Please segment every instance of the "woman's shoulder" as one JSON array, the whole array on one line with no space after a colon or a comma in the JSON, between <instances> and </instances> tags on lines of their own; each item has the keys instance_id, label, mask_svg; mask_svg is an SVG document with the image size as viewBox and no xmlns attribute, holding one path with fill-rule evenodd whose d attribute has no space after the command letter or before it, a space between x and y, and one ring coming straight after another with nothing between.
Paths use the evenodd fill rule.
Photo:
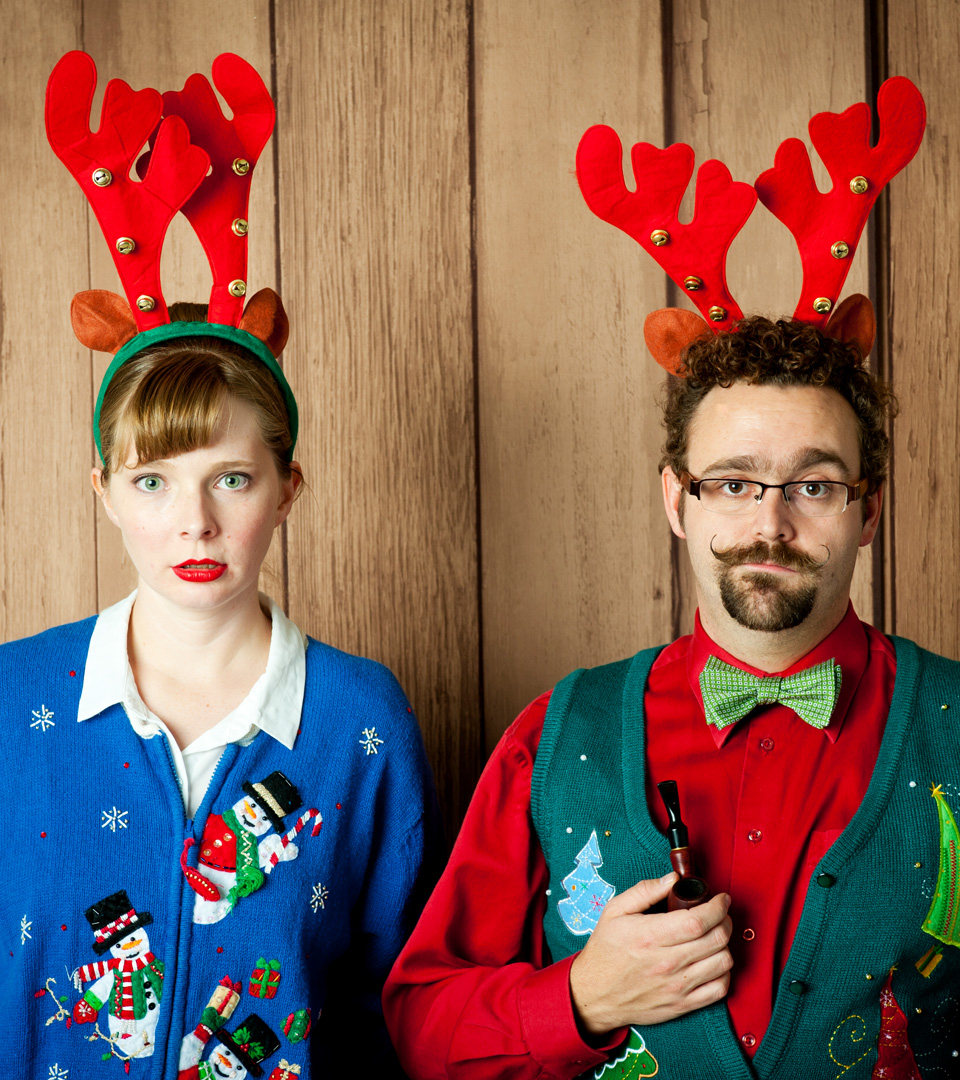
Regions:
<instances>
[{"instance_id":1,"label":"woman's shoulder","mask_svg":"<svg viewBox=\"0 0 960 1080\"><path fill-rule=\"evenodd\" d=\"M61 658L67 661L74 661L82 669L97 616L91 616L85 619L51 628L37 634L0 644L0 672L21 668L25 665L43 671ZM68 667L68 671L76 671L77 667Z\"/></svg>"}]
</instances>

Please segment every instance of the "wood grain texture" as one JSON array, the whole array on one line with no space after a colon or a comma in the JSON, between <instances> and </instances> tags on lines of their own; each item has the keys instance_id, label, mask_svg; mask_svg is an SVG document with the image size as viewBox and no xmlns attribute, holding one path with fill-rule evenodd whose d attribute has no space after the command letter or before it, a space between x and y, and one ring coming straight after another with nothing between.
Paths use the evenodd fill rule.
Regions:
<instances>
[{"instance_id":1,"label":"wood grain texture","mask_svg":"<svg viewBox=\"0 0 960 1080\"><path fill-rule=\"evenodd\" d=\"M3 0L0 10L5 31L0 48L4 132L7 151L0 159L0 219L3 223L3 242L0 246L0 523L0 640L8 640L92 613L96 605L96 578L93 507L88 478L92 442L89 421L93 405L89 356L69 332L68 307L71 294L87 282L87 231L82 201L62 198L58 172L73 183L46 143L43 114L46 77L62 53L78 45L82 4L44 1L29 5Z\"/></svg>"},{"instance_id":2,"label":"wood grain texture","mask_svg":"<svg viewBox=\"0 0 960 1080\"><path fill-rule=\"evenodd\" d=\"M954 224L960 199L960 136L956 107L960 86L956 58L960 51L960 4L953 0L888 0L888 65L890 73L910 76L925 96L928 112L927 134L915 160L891 184L890 195L891 372L902 409L894 424L893 496L894 510L893 580L895 632L947 656L960 659L960 577L957 572L957 547L960 534L960 383L955 344L960 333L960 320L952 286L960 274L960 241Z\"/></svg>"},{"instance_id":3,"label":"wood grain texture","mask_svg":"<svg viewBox=\"0 0 960 1080\"><path fill-rule=\"evenodd\" d=\"M293 329L286 362L302 406L302 458L310 488L290 522L288 563L292 615L304 629L333 645L376 658L395 671L417 711L452 835L470 796L480 763L479 665L471 283L470 163L468 101L468 23L465 3L412 0L326 4L297 0L276 7L283 286Z\"/></svg>"},{"instance_id":4,"label":"wood grain texture","mask_svg":"<svg viewBox=\"0 0 960 1080\"><path fill-rule=\"evenodd\" d=\"M162 91L181 88L191 73L200 72L210 78L212 60L221 52L235 52L251 63L270 88L272 60L268 0L259 0L241 5L223 0L206 0L202 5L186 0L167 0L160 4L137 4L124 0L98 0L84 10L83 46L97 62L99 82L92 114L97 125L104 86L110 78L122 78L137 90L147 85ZM249 295L264 286L276 287L276 195L272 143L268 143L258 164L251 188L248 279ZM212 280L205 255L187 220L179 213L171 224L163 250L161 266L163 294L169 304L179 300L207 302ZM125 552L118 531L97 506L98 605L102 608L125 596L136 583L136 572ZM92 213L88 213L91 287L122 291L107 245ZM285 595L282 533L279 529L261 574L261 588L283 604ZM62 167L63 197L83 201L81 190ZM93 354L94 382L98 385L111 357L98 353Z\"/></svg>"},{"instance_id":5,"label":"wood grain texture","mask_svg":"<svg viewBox=\"0 0 960 1080\"><path fill-rule=\"evenodd\" d=\"M768 0L738 0L733 18L730 4L711 0L695 5L678 0L672 3L672 140L691 144L698 164L715 157L726 163L734 179L753 183L760 173L773 165L776 148L789 136L805 141L821 191L829 189L830 179L810 142L806 126L816 112L841 111L866 97L866 73L864 8L847 0L808 0L776 5L774 16ZM732 294L746 314L762 314L774 318L792 314L800 296L802 272L795 240L783 224L759 204L730 248L726 273ZM682 551L676 561L676 632L689 632L697 602L691 572ZM859 616L869 622L873 618L873 561L870 549L861 550L851 596ZM866 241L862 242L842 293L869 292L869 254ZM684 204L687 221L693 210L691 189Z\"/></svg>"},{"instance_id":6,"label":"wood grain texture","mask_svg":"<svg viewBox=\"0 0 960 1080\"><path fill-rule=\"evenodd\" d=\"M524 704L575 667L611 661L670 638L670 548L656 468L661 435L654 401L663 376L643 344L643 318L665 300L665 276L632 239L590 213L580 193L574 174L576 148L585 129L599 122L613 126L626 147L637 141L663 142L662 77L658 3L584 4L569 0L479 0L475 7L476 27L479 394L485 707L488 750Z\"/></svg>"}]
</instances>

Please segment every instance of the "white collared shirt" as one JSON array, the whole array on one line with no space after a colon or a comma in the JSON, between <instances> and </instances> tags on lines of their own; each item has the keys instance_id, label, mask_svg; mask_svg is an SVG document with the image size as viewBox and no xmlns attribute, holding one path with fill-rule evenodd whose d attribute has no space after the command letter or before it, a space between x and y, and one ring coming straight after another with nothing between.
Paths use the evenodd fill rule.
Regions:
<instances>
[{"instance_id":1,"label":"white collared shirt","mask_svg":"<svg viewBox=\"0 0 960 1080\"><path fill-rule=\"evenodd\" d=\"M162 734L167 738L179 781L188 818L194 817L225 746L235 742L247 745L261 730L292 750L300 723L305 687L305 636L274 601L261 592L260 605L272 620L270 644L266 668L245 699L231 712L181 751L165 723L148 708L140 696L128 658L127 640L130 615L137 591L100 613L94 626L85 668L77 722L90 720L114 704L122 705L136 734L145 739Z\"/></svg>"}]
</instances>

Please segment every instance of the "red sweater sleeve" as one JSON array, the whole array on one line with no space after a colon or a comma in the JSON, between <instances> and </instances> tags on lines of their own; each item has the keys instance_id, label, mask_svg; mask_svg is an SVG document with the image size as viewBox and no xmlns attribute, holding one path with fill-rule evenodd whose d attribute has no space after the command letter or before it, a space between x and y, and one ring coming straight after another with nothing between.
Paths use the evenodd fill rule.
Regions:
<instances>
[{"instance_id":1,"label":"red sweater sleeve","mask_svg":"<svg viewBox=\"0 0 960 1080\"><path fill-rule=\"evenodd\" d=\"M388 978L383 997L386 1022L404 1068L413 1080L549 1077L567 1080L605 1061L616 1042L596 1050L579 1036L569 992L569 969L574 957L551 964L542 925L547 900L548 874L530 814L530 777L549 698L547 692L526 708L502 738L482 774L448 864L418 924Z\"/></svg>"}]
</instances>

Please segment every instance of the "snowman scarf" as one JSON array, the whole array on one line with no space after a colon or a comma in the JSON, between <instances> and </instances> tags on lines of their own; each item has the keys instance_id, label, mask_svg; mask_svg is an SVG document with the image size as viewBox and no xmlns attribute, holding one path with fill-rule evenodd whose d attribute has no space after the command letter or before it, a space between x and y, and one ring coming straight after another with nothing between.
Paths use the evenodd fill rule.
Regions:
<instances>
[{"instance_id":1,"label":"snowman scarf","mask_svg":"<svg viewBox=\"0 0 960 1080\"><path fill-rule=\"evenodd\" d=\"M255 835L240 825L236 813L231 809L224 813L223 820L236 837L237 851L236 882L229 891L227 898L232 908L239 898L247 896L258 890L264 884L264 874L259 868L258 847Z\"/></svg>"}]
</instances>

